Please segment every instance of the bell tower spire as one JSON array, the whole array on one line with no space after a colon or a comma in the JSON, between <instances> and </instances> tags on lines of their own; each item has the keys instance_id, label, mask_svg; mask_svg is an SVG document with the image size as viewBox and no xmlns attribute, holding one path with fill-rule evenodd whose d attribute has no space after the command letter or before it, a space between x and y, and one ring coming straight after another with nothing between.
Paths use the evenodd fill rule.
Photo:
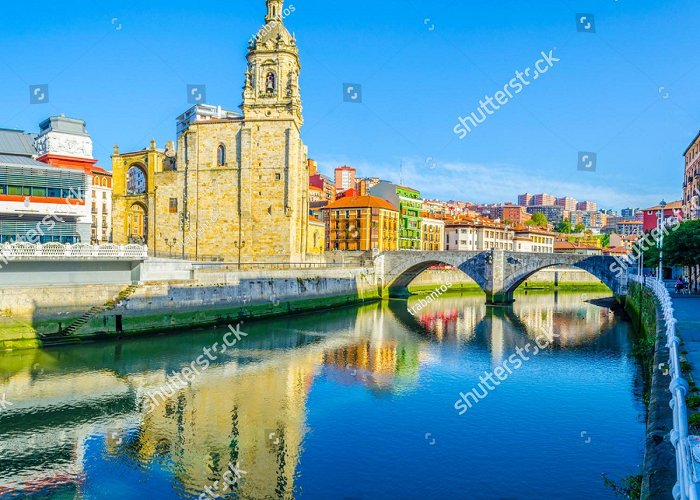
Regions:
<instances>
[{"instance_id":1,"label":"bell tower spire","mask_svg":"<svg viewBox=\"0 0 700 500\"><path fill-rule=\"evenodd\" d=\"M266 0L267 8L266 23L249 44L247 58L248 63L243 90L243 102L241 107L246 120L292 120L299 129L303 123L299 79L300 65L298 49L296 41L283 24L282 19L296 10L292 4L284 10L284 0Z\"/></svg>"},{"instance_id":2,"label":"bell tower spire","mask_svg":"<svg viewBox=\"0 0 700 500\"><path fill-rule=\"evenodd\" d=\"M282 18L283 6L284 0L267 0L267 14L265 20L266 24L269 24L274 21L277 22L281 22Z\"/></svg>"}]
</instances>

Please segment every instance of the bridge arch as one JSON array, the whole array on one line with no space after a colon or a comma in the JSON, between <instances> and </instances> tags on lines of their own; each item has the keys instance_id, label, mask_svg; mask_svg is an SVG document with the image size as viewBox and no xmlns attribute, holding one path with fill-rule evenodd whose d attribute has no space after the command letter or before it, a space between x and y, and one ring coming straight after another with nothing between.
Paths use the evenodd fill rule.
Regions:
<instances>
[{"instance_id":1,"label":"bridge arch","mask_svg":"<svg viewBox=\"0 0 700 500\"><path fill-rule=\"evenodd\" d=\"M435 265L441 264L453 266L477 283L483 291L487 283L484 267L486 263L484 254L477 252L405 252L387 252L382 254L384 267L382 289L388 292L389 297L405 297L409 295L408 286L416 277L426 270Z\"/></svg>"},{"instance_id":2,"label":"bridge arch","mask_svg":"<svg viewBox=\"0 0 700 500\"><path fill-rule=\"evenodd\" d=\"M567 255L549 254L545 257L533 258L520 258L516 253L506 256L504 268L502 291L511 298L514 291L526 280L538 271L553 267L560 267L564 266L583 270L597 278L615 293L620 293L620 279L611 269L612 258L601 256Z\"/></svg>"},{"instance_id":3,"label":"bridge arch","mask_svg":"<svg viewBox=\"0 0 700 500\"><path fill-rule=\"evenodd\" d=\"M375 271L380 292L384 296L409 296L408 285L421 273L433 265L442 263L450 265L460 270L478 284L486 294L488 303L512 303L514 290L531 275L542 269L557 266L564 266L578 268L588 272L599 279L617 295L624 294L622 277L623 271L613 257L564 254L527 253L498 250L481 252L448 251L438 252L400 251L383 253L375 258Z\"/></svg>"}]
</instances>

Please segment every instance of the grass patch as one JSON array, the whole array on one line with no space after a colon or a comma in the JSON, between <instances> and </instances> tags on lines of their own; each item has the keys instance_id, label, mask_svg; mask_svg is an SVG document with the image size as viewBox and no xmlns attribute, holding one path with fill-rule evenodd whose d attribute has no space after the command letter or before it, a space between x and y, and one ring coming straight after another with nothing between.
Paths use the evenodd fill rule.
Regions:
<instances>
[{"instance_id":1,"label":"grass patch","mask_svg":"<svg viewBox=\"0 0 700 500\"><path fill-rule=\"evenodd\" d=\"M641 499L641 493L643 477L641 474L637 475L631 475L624 478L618 483L610 479L603 473L603 480L605 485L613 490L616 496L636 500Z\"/></svg>"},{"instance_id":2,"label":"grass patch","mask_svg":"<svg viewBox=\"0 0 700 500\"><path fill-rule=\"evenodd\" d=\"M696 395L691 395L686 398L686 402L689 408L694 409L694 410L700 408L700 396Z\"/></svg>"},{"instance_id":3,"label":"grass patch","mask_svg":"<svg viewBox=\"0 0 700 500\"><path fill-rule=\"evenodd\" d=\"M688 418L688 422L691 427L696 430L700 428L700 413L694 413Z\"/></svg>"}]
</instances>

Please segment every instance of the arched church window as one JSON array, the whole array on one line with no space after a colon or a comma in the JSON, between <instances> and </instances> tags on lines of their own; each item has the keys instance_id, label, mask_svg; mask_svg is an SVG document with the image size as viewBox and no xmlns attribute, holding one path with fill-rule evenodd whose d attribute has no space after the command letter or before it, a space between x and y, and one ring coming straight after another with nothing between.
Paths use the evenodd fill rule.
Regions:
<instances>
[{"instance_id":1,"label":"arched church window","mask_svg":"<svg viewBox=\"0 0 700 500\"><path fill-rule=\"evenodd\" d=\"M275 92L276 86L276 78L275 73L271 71L267 73L266 79L265 88L268 93L272 93Z\"/></svg>"},{"instance_id":2,"label":"arched church window","mask_svg":"<svg viewBox=\"0 0 700 500\"><path fill-rule=\"evenodd\" d=\"M221 166L225 165L226 161L226 150L224 145L223 144L218 146L217 153L217 163L220 167Z\"/></svg>"},{"instance_id":3,"label":"arched church window","mask_svg":"<svg viewBox=\"0 0 700 500\"><path fill-rule=\"evenodd\" d=\"M127 172L127 195L133 195L144 194L146 191L146 176L144 171L141 167L137 166L131 166Z\"/></svg>"}]
</instances>

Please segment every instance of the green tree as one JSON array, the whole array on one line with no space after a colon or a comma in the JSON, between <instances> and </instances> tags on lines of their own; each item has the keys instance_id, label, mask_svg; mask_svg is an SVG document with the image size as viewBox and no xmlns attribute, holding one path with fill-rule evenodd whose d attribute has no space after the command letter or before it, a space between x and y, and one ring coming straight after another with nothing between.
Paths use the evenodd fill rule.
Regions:
<instances>
[{"instance_id":1,"label":"green tree","mask_svg":"<svg viewBox=\"0 0 700 500\"><path fill-rule=\"evenodd\" d=\"M664 239L663 245L664 261L671 265L687 266L690 267L700 265L700 220L692 220L680 224L676 230L671 230L668 235Z\"/></svg>"},{"instance_id":2,"label":"green tree","mask_svg":"<svg viewBox=\"0 0 700 500\"><path fill-rule=\"evenodd\" d=\"M609 247L610 243L610 234L603 234L600 239L602 248L606 248Z\"/></svg>"},{"instance_id":3,"label":"green tree","mask_svg":"<svg viewBox=\"0 0 700 500\"><path fill-rule=\"evenodd\" d=\"M526 224L534 226L542 227L546 227L548 222L546 216L542 213L538 212L533 214L530 220L526 222Z\"/></svg>"},{"instance_id":4,"label":"green tree","mask_svg":"<svg viewBox=\"0 0 700 500\"><path fill-rule=\"evenodd\" d=\"M573 230L574 233L581 233L585 232L586 228L586 226L581 223L577 223Z\"/></svg>"},{"instance_id":5,"label":"green tree","mask_svg":"<svg viewBox=\"0 0 700 500\"><path fill-rule=\"evenodd\" d=\"M554 231L560 233L571 233L572 229L571 221L563 220L554 225Z\"/></svg>"}]
</instances>

